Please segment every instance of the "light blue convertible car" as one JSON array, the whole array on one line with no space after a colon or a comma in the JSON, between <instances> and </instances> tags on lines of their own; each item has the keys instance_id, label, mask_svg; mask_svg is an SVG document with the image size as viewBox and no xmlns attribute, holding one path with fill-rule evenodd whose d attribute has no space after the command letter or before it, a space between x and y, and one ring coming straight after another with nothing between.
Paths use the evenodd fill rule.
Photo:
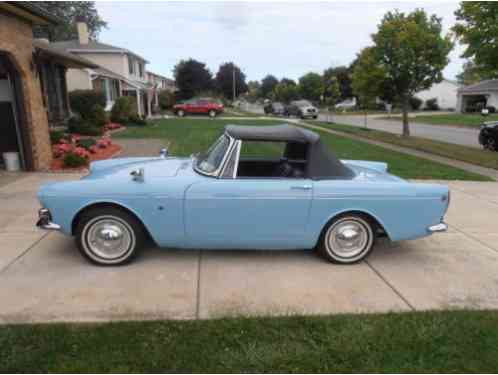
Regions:
<instances>
[{"instance_id":1,"label":"light blue convertible car","mask_svg":"<svg viewBox=\"0 0 498 375\"><path fill-rule=\"evenodd\" d=\"M314 249L334 263L349 264L362 260L370 253L377 237L386 236L394 241L418 238L448 229L443 219L449 205L450 195L447 186L433 184L411 183L387 173L387 164L380 162L338 160L322 143L318 134L302 128L287 125L271 126L235 126L229 125L206 153L186 158L164 156L115 159L90 163L90 173L79 180L44 184L37 195L41 204L38 226L45 229L58 230L75 237L79 250L88 260L100 265L119 265L132 260L148 236L160 247L199 249ZM264 150L270 154L262 158L253 157Z\"/></svg>"}]
</instances>

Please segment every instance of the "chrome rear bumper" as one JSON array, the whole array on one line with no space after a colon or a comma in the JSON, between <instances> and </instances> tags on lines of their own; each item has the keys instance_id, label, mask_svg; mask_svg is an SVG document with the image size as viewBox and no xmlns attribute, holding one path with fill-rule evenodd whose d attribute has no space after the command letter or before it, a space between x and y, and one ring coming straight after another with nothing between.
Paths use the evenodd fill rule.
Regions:
<instances>
[{"instance_id":1,"label":"chrome rear bumper","mask_svg":"<svg viewBox=\"0 0 498 375\"><path fill-rule=\"evenodd\" d=\"M445 232L448 230L448 226L446 223L442 222L441 223L428 227L427 230L430 233Z\"/></svg>"},{"instance_id":2,"label":"chrome rear bumper","mask_svg":"<svg viewBox=\"0 0 498 375\"><path fill-rule=\"evenodd\" d=\"M60 230L61 226L52 222L51 220L52 220L51 214L49 210L44 208L41 208L38 212L39 219L38 220L36 224L36 226L42 229L47 230Z\"/></svg>"}]
</instances>

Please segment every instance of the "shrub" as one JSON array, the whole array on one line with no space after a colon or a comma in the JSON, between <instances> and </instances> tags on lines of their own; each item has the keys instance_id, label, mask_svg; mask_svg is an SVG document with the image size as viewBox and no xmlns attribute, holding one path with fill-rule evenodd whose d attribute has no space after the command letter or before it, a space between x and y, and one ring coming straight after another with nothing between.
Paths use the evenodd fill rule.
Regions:
<instances>
[{"instance_id":1,"label":"shrub","mask_svg":"<svg viewBox=\"0 0 498 375\"><path fill-rule=\"evenodd\" d=\"M66 167L71 168L75 168L87 165L88 163L88 158L72 152L66 153L63 159L63 165Z\"/></svg>"},{"instance_id":2,"label":"shrub","mask_svg":"<svg viewBox=\"0 0 498 375\"><path fill-rule=\"evenodd\" d=\"M117 98L112 108L111 113L111 121L117 123L127 123L131 117L135 115L136 113L134 105L134 101L132 97L123 96L118 98Z\"/></svg>"},{"instance_id":3,"label":"shrub","mask_svg":"<svg viewBox=\"0 0 498 375\"><path fill-rule=\"evenodd\" d=\"M494 113L496 112L496 108L493 106L487 106L484 108L488 109L489 113Z\"/></svg>"},{"instance_id":4,"label":"shrub","mask_svg":"<svg viewBox=\"0 0 498 375\"><path fill-rule=\"evenodd\" d=\"M412 110L419 110L422 105L423 101L421 99L412 96L409 100L410 108L411 106Z\"/></svg>"},{"instance_id":5,"label":"shrub","mask_svg":"<svg viewBox=\"0 0 498 375\"><path fill-rule=\"evenodd\" d=\"M106 104L106 100L105 96L102 92L98 92L93 90L77 90L69 93L69 98L70 104L72 111L78 113L82 119L92 119L94 109L96 105L98 105L103 108L104 108Z\"/></svg>"},{"instance_id":6,"label":"shrub","mask_svg":"<svg viewBox=\"0 0 498 375\"><path fill-rule=\"evenodd\" d=\"M175 103L175 97L174 93L167 91L161 91L158 95L159 107L163 110L171 109Z\"/></svg>"},{"instance_id":7,"label":"shrub","mask_svg":"<svg viewBox=\"0 0 498 375\"><path fill-rule=\"evenodd\" d=\"M65 137L64 131L52 130L54 131L50 131L49 136L50 134L50 140L52 145L57 144Z\"/></svg>"},{"instance_id":8,"label":"shrub","mask_svg":"<svg viewBox=\"0 0 498 375\"><path fill-rule=\"evenodd\" d=\"M147 121L139 116L135 114L132 116L131 116L127 122L127 125L132 126L145 126L147 125Z\"/></svg>"},{"instance_id":9,"label":"shrub","mask_svg":"<svg viewBox=\"0 0 498 375\"><path fill-rule=\"evenodd\" d=\"M93 145L96 145L97 142L93 139L89 139L91 138L87 139L82 139L78 141L78 146L79 146L87 150L90 150Z\"/></svg>"},{"instance_id":10,"label":"shrub","mask_svg":"<svg viewBox=\"0 0 498 375\"><path fill-rule=\"evenodd\" d=\"M425 109L428 110L432 111L436 111L440 109L437 100L437 98L434 98L426 100L425 105Z\"/></svg>"},{"instance_id":11,"label":"shrub","mask_svg":"<svg viewBox=\"0 0 498 375\"><path fill-rule=\"evenodd\" d=\"M86 120L95 126L100 128L104 126L108 121L108 117L103 107L98 104L97 104L92 107L91 113L84 119Z\"/></svg>"},{"instance_id":12,"label":"shrub","mask_svg":"<svg viewBox=\"0 0 498 375\"><path fill-rule=\"evenodd\" d=\"M76 117L74 117L69 120L68 125L68 131L71 133L75 133L83 135L93 136L97 136L102 133L102 129L95 126L91 123Z\"/></svg>"}]
</instances>

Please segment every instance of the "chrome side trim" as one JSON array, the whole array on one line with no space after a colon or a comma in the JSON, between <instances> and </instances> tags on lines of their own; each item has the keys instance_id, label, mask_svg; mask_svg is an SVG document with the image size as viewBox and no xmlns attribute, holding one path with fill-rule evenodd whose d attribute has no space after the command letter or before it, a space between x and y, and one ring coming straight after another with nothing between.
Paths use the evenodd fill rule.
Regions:
<instances>
[{"instance_id":1,"label":"chrome side trim","mask_svg":"<svg viewBox=\"0 0 498 375\"><path fill-rule=\"evenodd\" d=\"M445 232L448 230L448 226L446 223L442 222L441 223L428 227L427 230L430 233Z\"/></svg>"}]
</instances>

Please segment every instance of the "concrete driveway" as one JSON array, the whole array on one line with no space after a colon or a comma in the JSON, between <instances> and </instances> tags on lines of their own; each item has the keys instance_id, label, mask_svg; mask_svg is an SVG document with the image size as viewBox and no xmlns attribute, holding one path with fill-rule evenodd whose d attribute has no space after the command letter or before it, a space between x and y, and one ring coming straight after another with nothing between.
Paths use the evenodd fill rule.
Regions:
<instances>
[{"instance_id":1,"label":"concrete driveway","mask_svg":"<svg viewBox=\"0 0 498 375\"><path fill-rule=\"evenodd\" d=\"M34 226L38 206L34 193L41 182L70 179L78 176L69 175L24 174L0 186L0 323L68 321L97 321L129 319L189 319L239 315L322 314L352 312L376 312L458 308L498 308L498 183L451 182L452 200L447 220L451 228L449 232L418 240L393 243L381 240L368 261L352 266L338 266L327 263L308 251L187 251L147 248L135 262L125 267L103 268L90 265L79 255L71 239L60 234L39 231Z\"/></svg>"}]
</instances>

